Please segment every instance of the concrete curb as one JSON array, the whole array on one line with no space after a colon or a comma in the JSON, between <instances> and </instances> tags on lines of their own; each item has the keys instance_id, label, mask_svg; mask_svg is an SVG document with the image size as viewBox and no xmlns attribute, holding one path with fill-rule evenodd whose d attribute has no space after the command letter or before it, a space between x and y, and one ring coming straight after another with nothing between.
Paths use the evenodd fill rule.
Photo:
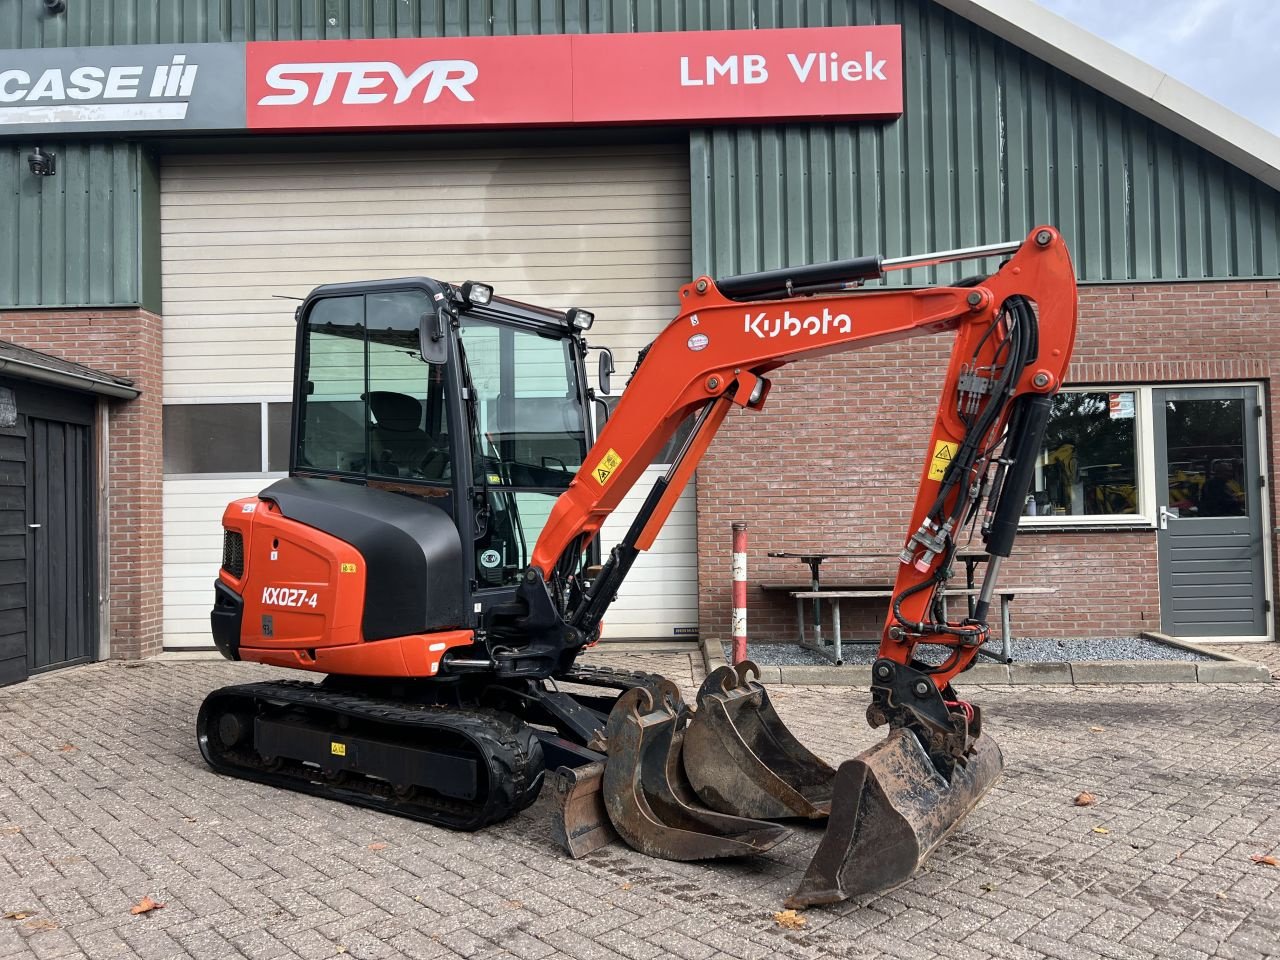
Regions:
<instances>
[{"instance_id":1,"label":"concrete curb","mask_svg":"<svg viewBox=\"0 0 1280 960\"><path fill-rule=\"evenodd\" d=\"M1149 639L1213 657L1213 662L1171 661L1143 661L1035 662L1004 664L978 663L959 678L966 683L989 685L1074 685L1272 682L1270 671L1264 665L1201 646L1158 635L1143 633ZM767 684L782 684L866 687L870 685L870 668L866 665L761 665L760 681ZM726 664L719 640L701 639L700 643L707 672Z\"/></svg>"}]
</instances>

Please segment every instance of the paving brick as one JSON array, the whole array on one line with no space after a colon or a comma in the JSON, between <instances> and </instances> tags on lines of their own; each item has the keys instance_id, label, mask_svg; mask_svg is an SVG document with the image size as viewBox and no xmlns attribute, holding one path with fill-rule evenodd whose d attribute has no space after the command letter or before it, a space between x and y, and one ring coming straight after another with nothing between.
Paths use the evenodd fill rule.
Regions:
<instances>
[{"instance_id":1,"label":"paving brick","mask_svg":"<svg viewBox=\"0 0 1280 960\"><path fill-rule=\"evenodd\" d=\"M916 957L989 958L1254 958L1274 949L1280 928L1280 871L1252 864L1251 853L1273 853L1280 829L1274 732L1280 725L1280 684L1090 687L962 686L962 695L983 705L985 725L1006 754L1005 776L914 880L886 896L805 911L806 928L784 932L772 919L811 858L821 830L806 825L763 858L692 865L652 860L615 843L579 862L566 859L547 838L548 801L478 834L459 834L327 801L216 776L203 765L192 739L192 724L202 696L215 686L281 675L265 668L212 662L79 667L0 691L0 911L32 907L59 927L43 933L0 921L0 958L19 960L59 957L321 958L329 956L430 958L563 957L586 960ZM880 739L862 720L867 694L861 686L772 686L770 698L800 739L833 764ZM687 657L647 658L645 668L670 673L690 696L701 675ZM168 904L148 917L129 917L128 907L146 892ZM1071 804L1082 789L1099 797L1091 808Z\"/></svg>"}]
</instances>

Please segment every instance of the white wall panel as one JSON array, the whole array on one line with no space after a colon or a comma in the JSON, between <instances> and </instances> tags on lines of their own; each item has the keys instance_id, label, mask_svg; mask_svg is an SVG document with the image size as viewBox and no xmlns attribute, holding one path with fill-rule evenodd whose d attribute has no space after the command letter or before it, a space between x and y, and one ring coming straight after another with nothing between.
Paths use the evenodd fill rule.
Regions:
<instances>
[{"instance_id":1,"label":"white wall panel","mask_svg":"<svg viewBox=\"0 0 1280 960\"><path fill-rule=\"evenodd\" d=\"M679 148L629 147L360 156L324 155L177 156L165 158L162 170L162 263L166 402L290 398L296 300L321 283L415 275L490 281L501 295L554 307L583 306L598 314L590 340L614 349L620 383L625 382L639 350L676 314L676 289L691 277L688 151ZM227 501L267 486L266 477L165 480L165 627L168 646L209 646L208 615L221 547L220 515ZM663 637L696 625L696 519L691 489L677 506L652 551L638 560L606 620L608 637ZM606 548L622 537L659 470L651 470L605 526Z\"/></svg>"}]
</instances>

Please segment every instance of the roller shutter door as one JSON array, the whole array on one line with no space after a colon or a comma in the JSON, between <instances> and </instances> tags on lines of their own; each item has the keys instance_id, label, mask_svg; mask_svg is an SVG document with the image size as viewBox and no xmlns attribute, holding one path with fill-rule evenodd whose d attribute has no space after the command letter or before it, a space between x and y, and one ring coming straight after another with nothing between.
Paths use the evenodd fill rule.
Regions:
<instances>
[{"instance_id":1,"label":"roller shutter door","mask_svg":"<svg viewBox=\"0 0 1280 960\"><path fill-rule=\"evenodd\" d=\"M169 157L163 162L161 214L166 428L164 632L168 648L210 647L208 616L221 546L220 515L227 502L265 487L280 459L267 448L276 443L291 391L295 301L320 283L425 274L453 280L485 279L503 295L556 307L581 305L598 313L590 341L611 347L618 362L617 391L641 349L677 312L675 290L690 278L690 205L687 151L666 146L559 150L437 152L429 154ZM696 629L696 522L692 489L685 494L651 552L639 560L606 620L608 638L669 637ZM233 458L222 457L216 441L202 442L209 417L245 425ZM658 469L638 486L605 528L606 545L620 540Z\"/></svg>"}]
</instances>

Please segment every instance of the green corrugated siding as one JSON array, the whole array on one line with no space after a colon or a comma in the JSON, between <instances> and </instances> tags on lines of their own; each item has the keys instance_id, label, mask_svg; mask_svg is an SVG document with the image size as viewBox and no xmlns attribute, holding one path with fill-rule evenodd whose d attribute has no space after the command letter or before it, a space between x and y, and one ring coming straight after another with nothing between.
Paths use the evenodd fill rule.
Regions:
<instances>
[{"instance_id":1,"label":"green corrugated siding","mask_svg":"<svg viewBox=\"0 0 1280 960\"><path fill-rule=\"evenodd\" d=\"M897 122L718 128L696 131L691 140L695 272L719 275L871 253L893 256L1021 238L1039 222L1059 225L1068 241L1082 279L1092 281L1280 276L1280 193L1158 125L938 6L913 0L857 0L853 3L807 4L807 25L902 23L907 71L904 115ZM896 279L932 283L940 272L919 270ZM761 26L782 25L761 15Z\"/></svg>"},{"instance_id":2,"label":"green corrugated siding","mask_svg":"<svg viewBox=\"0 0 1280 960\"><path fill-rule=\"evenodd\" d=\"M1280 193L927 0L615 0L174 0L162 3L96 0L70 3L67 15L49 19L33 1L0 22L0 47L286 39L641 31L902 23L908 68L904 117L890 123L808 124L694 130L690 139L694 233L694 271L717 275L865 253L899 254L1020 237L1034 224L1047 221L1063 228L1085 281L1280 276ZM1 182L0 221L21 224L19 236L41 239L43 258L19 246L0 267L0 303L95 304L137 302L144 296L139 271L150 273L154 243L139 263L139 222L150 223L149 206L130 193L149 183L130 146L63 145L59 178L43 185L27 174L18 150L8 149ZM931 271L916 271L912 283L936 280Z\"/></svg>"},{"instance_id":3,"label":"green corrugated siding","mask_svg":"<svg viewBox=\"0 0 1280 960\"><path fill-rule=\"evenodd\" d=\"M21 15L0 24L0 48L146 43L538 34L746 28L755 25L754 4L701 0L577 0L299 0L76 0L68 4L66 16L45 17L36 0L24 0ZM777 21L774 6L793 11L787 25L800 25L794 12L807 4L790 2L762 5L771 9L758 15Z\"/></svg>"},{"instance_id":4,"label":"green corrugated siding","mask_svg":"<svg viewBox=\"0 0 1280 960\"><path fill-rule=\"evenodd\" d=\"M62 142L44 145L57 156L57 176L40 178L29 173L27 162L32 143L12 142L0 145L0 224L6 236L0 246L0 306L103 306L140 304L139 273L139 145L117 142L96 143Z\"/></svg>"}]
</instances>

